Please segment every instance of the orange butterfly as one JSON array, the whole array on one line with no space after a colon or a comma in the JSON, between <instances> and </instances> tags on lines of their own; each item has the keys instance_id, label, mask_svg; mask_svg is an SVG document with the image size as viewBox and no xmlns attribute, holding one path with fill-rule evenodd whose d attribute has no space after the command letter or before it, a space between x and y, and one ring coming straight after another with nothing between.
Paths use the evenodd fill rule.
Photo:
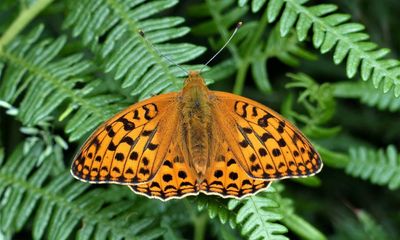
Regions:
<instances>
[{"instance_id":1,"label":"orange butterfly","mask_svg":"<svg viewBox=\"0 0 400 240\"><path fill-rule=\"evenodd\" d=\"M93 183L114 183L127 185L135 192L149 197L164 200L192 195L196 195L200 192L222 196L240 198L266 188L272 181L285 178L310 176L317 173L323 165L318 154L301 132L276 112L252 100L233 94L209 90L197 72L191 71L182 91L159 95L133 105L111 118L96 130L86 142L72 164L72 173L77 179Z\"/></svg>"},{"instance_id":2,"label":"orange butterfly","mask_svg":"<svg viewBox=\"0 0 400 240\"><path fill-rule=\"evenodd\" d=\"M224 197L241 198L267 188L272 181L286 178L311 176L319 172L322 167L321 159L310 143L299 130L277 113L257 102L234 94L209 90L198 72L190 71L182 91L159 95L130 106L107 121L91 135L73 161L71 171L73 176L80 180L92 183L114 183L127 185L135 192L151 198L166 200L204 193Z\"/></svg>"}]
</instances>

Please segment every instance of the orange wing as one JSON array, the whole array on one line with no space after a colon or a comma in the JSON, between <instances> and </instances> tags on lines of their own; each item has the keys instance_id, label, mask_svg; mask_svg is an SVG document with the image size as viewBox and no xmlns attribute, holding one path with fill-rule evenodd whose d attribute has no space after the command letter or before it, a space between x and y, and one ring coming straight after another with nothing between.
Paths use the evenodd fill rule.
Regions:
<instances>
[{"instance_id":1,"label":"orange wing","mask_svg":"<svg viewBox=\"0 0 400 240\"><path fill-rule=\"evenodd\" d=\"M133 192L152 198L156 198L164 201L172 199L182 198L191 195L197 195L202 192L208 195L218 195L222 197L230 197L241 198L259 191L268 187L271 181L260 180L254 179L248 176L244 170L239 166L234 158L233 153L229 150L227 142L223 142L220 154L216 160L212 162L211 166L206 173L205 179L199 184L198 184L195 176L188 165L188 161L180 151L176 144L172 143L165 158L165 160L159 171L151 181L146 183L129 186Z\"/></svg>"},{"instance_id":2,"label":"orange wing","mask_svg":"<svg viewBox=\"0 0 400 240\"><path fill-rule=\"evenodd\" d=\"M224 92L212 91L216 97L215 112L217 123L221 128L222 133L240 166L251 177L257 179L271 180L295 177L305 177L318 173L322 167L322 163L320 157L311 144L299 130L280 115L272 110L252 100L236 95Z\"/></svg>"},{"instance_id":3,"label":"orange wing","mask_svg":"<svg viewBox=\"0 0 400 240\"><path fill-rule=\"evenodd\" d=\"M183 158L184 157L176 143L172 142L165 157L163 164L158 172L150 182L136 185L130 185L131 190L139 194L152 198L156 198L162 200L167 200L175 198L181 198L190 195L198 195L198 186L196 178L188 164L188 160Z\"/></svg>"},{"instance_id":4,"label":"orange wing","mask_svg":"<svg viewBox=\"0 0 400 240\"><path fill-rule=\"evenodd\" d=\"M80 180L96 183L108 183L133 184L146 182L151 180L160 168L169 147L177 123L178 111L176 104L177 93L169 93L154 97L131 106L116 115L107 121L95 131L85 143L75 158L72 164L71 172L73 176ZM164 116L168 111L168 117Z\"/></svg>"},{"instance_id":5,"label":"orange wing","mask_svg":"<svg viewBox=\"0 0 400 240\"><path fill-rule=\"evenodd\" d=\"M218 195L225 198L230 197L241 198L257 192L266 188L270 185L271 181L262 180L253 178L248 175L239 164L229 146L228 142L224 141L221 145L219 152L220 153L215 160L211 161L211 164L206 173L205 178L200 185L200 190L206 194L211 195Z\"/></svg>"}]
</instances>

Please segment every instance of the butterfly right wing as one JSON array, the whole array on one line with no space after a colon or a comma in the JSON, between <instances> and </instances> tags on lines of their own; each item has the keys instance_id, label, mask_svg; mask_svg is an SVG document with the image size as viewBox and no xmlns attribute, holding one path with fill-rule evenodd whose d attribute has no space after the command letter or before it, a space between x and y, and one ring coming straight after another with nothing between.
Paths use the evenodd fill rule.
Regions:
<instances>
[{"instance_id":1,"label":"butterfly right wing","mask_svg":"<svg viewBox=\"0 0 400 240\"><path fill-rule=\"evenodd\" d=\"M214 112L216 123L220 127L222 134L222 138L226 139L237 161L243 170L251 177L257 179L271 180L295 177L304 177L313 175L319 172L322 167L322 162L319 155L312 145L300 131L276 112L250 99L224 92L212 91L216 100Z\"/></svg>"},{"instance_id":2,"label":"butterfly right wing","mask_svg":"<svg viewBox=\"0 0 400 240\"><path fill-rule=\"evenodd\" d=\"M219 144L217 157L211 163L206 173L205 178L200 185L200 191L208 195L217 195L225 198L229 197L240 198L256 193L266 188L270 185L271 181L256 179L249 176L241 166L231 150L227 141L222 139L222 143Z\"/></svg>"},{"instance_id":3,"label":"butterfly right wing","mask_svg":"<svg viewBox=\"0 0 400 240\"><path fill-rule=\"evenodd\" d=\"M71 172L73 176L80 180L95 183L105 183L134 184L146 182L152 179L159 169L170 144L173 133L176 128L178 114L178 110L176 101L177 93L170 93L157 96L131 106L116 115L107 121L94 132L86 142L76 156L72 164Z\"/></svg>"}]
</instances>

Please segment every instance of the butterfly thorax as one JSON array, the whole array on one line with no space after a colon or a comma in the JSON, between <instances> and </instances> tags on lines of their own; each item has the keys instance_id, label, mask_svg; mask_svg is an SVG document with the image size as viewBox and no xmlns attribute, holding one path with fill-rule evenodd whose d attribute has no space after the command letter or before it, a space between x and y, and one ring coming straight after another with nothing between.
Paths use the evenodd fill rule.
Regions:
<instances>
[{"instance_id":1,"label":"butterfly thorax","mask_svg":"<svg viewBox=\"0 0 400 240\"><path fill-rule=\"evenodd\" d=\"M203 79L199 76L197 72L191 72L186 80L182 93L180 102L182 111L181 116L182 132L180 133L183 141L181 148L184 155L186 155L190 166L197 177L198 183L203 180L206 170L210 163L209 161L210 157L210 147L212 139L211 132L212 134L212 124L211 103L209 91L205 84Z\"/></svg>"}]
</instances>

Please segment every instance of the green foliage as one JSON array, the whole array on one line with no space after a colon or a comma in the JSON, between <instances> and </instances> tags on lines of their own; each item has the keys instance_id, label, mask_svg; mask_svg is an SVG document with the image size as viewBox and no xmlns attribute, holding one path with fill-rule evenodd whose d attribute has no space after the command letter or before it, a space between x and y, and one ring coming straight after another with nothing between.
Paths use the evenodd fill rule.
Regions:
<instances>
[{"instance_id":1,"label":"green foliage","mask_svg":"<svg viewBox=\"0 0 400 240\"><path fill-rule=\"evenodd\" d=\"M244 239L395 239L400 233L397 227L400 223L393 210L397 207L400 167L398 154L400 130L398 126L400 103L400 65L398 61L387 57L391 48L393 58L399 55L400 35L397 30L399 3L392 0L385 0L378 4L373 0L359 1L332 0L330 4L304 0L209 0L192 2L163 0L147 1L101 0L97 1L3 0L0 4L0 169L0 239L32 238L37 239ZM266 191L241 200L202 195L186 199L163 202L135 195L124 186L91 185L77 181L68 173L71 160L85 137L110 116L131 104L157 94L180 90L186 73L174 63L187 70L198 69L225 43L239 21L245 22L224 51L218 55L202 73L208 83L214 83L210 88L244 95L276 109L296 124L315 145L325 165L322 173L310 178L275 183Z\"/></svg>"},{"instance_id":2,"label":"green foliage","mask_svg":"<svg viewBox=\"0 0 400 240\"><path fill-rule=\"evenodd\" d=\"M155 224L155 216L146 216L148 206L138 207L135 199L127 199L127 189L111 189L107 191L103 189L88 190L88 185L81 184L70 177L68 172L52 176L51 171L54 153L47 151L43 143L39 140L34 142L26 142L19 145L1 167L0 174L0 196L2 196L0 221L1 231L6 235L10 235L21 230L27 224L29 219L33 219L32 226L32 235L34 239L43 239L45 235L50 239L67 239L72 234L81 239L106 239L110 237L117 239L127 238L132 239L155 239L164 233L163 229ZM81 224L79 231L72 231Z\"/></svg>"},{"instance_id":3,"label":"green foliage","mask_svg":"<svg viewBox=\"0 0 400 240\"><path fill-rule=\"evenodd\" d=\"M71 28L73 36L80 36L84 45L89 44L100 56L105 73L112 73L113 79L122 81L121 87L126 88L137 85L131 92L132 95L139 95L141 99L163 91L177 91L181 86L175 77L184 75L180 69L174 66L170 67L171 63L167 61L161 55L173 56L172 61L178 64L182 64L199 56L205 49L201 47L185 43L171 44L161 44L186 35L189 31L189 27L177 27L185 20L180 17L152 17L157 13L176 5L178 1L153 1L144 3L144 1L95 1L85 0L87 1L71 2L71 10L63 26ZM145 29L145 38L156 46L160 53L150 46L139 33L141 29ZM164 81L159 80L163 75Z\"/></svg>"},{"instance_id":4,"label":"green foliage","mask_svg":"<svg viewBox=\"0 0 400 240\"><path fill-rule=\"evenodd\" d=\"M338 216L335 220L334 225L338 230L336 234L331 238L335 240L356 239L366 239L370 240L379 239L391 239L391 237L383 231L382 225L376 222L376 220L372 218L370 214L362 210L354 210L353 214L348 213L344 212L339 212ZM338 218L341 217L341 219Z\"/></svg>"},{"instance_id":5,"label":"green foliage","mask_svg":"<svg viewBox=\"0 0 400 240\"><path fill-rule=\"evenodd\" d=\"M280 32L282 36L286 36L292 29L296 31L299 42L309 38L309 31L312 31L311 39L314 47L320 50L321 53L325 53L334 49L333 59L335 64L339 64L346 59L346 73L349 78L353 77L359 72L364 81L371 80L376 88L383 84L382 88L385 93L393 88L395 97L400 97L400 86L399 82L400 62L394 59L382 59L389 54L390 50L385 48L379 49L375 43L368 41L369 37L366 33L362 32L365 27L361 24L348 22L351 16L346 14L336 13L337 6L333 4L323 4L313 5L309 7L302 5L308 2L308 0L269 0L266 13L269 22L279 21L280 25ZM261 9L262 4L267 1L254 0L252 3L252 10L256 12ZM239 1L241 5L245 5L246 1Z\"/></svg>"},{"instance_id":6,"label":"green foliage","mask_svg":"<svg viewBox=\"0 0 400 240\"><path fill-rule=\"evenodd\" d=\"M226 200L216 199L211 199L206 197L200 196L199 196L196 202L200 211L203 211L201 210L207 211L208 214L211 219L213 219L217 217L220 222L224 224L228 222L231 227L234 228L236 227L236 220L235 222L236 215L232 210L231 212L226 203L227 202Z\"/></svg>"},{"instance_id":7,"label":"green foliage","mask_svg":"<svg viewBox=\"0 0 400 240\"><path fill-rule=\"evenodd\" d=\"M267 29L267 19L265 15L258 21L249 21L241 28L237 35L228 46L234 59L229 59L222 63L228 65L229 68L222 69L229 76L233 68L237 69L237 73L233 92L239 94L243 91L247 72L250 72L258 89L266 94L271 91L271 85L269 81L268 73L265 66L270 58L277 58L289 65L298 65L297 58L314 59L313 55L307 51L299 47L294 35L288 36L282 38L279 34L279 28ZM210 38L216 35L223 37L217 41L210 40L215 51L229 38L229 29L238 22L248 11L247 7L239 8L231 8L235 1L214 1L208 0L203 3L190 6L189 11L189 15L195 18L208 18L197 25L193 27L193 33L202 37L206 36ZM267 40L262 38L267 32L270 32Z\"/></svg>"},{"instance_id":8,"label":"green foliage","mask_svg":"<svg viewBox=\"0 0 400 240\"><path fill-rule=\"evenodd\" d=\"M386 185L393 190L399 188L400 184L400 157L397 152L397 149L393 145L389 145L385 151L381 149L379 150L369 149L365 147L355 148L350 148L350 156L351 160L346 168L346 172L356 177L359 177L365 180L368 179L373 183L381 185Z\"/></svg>"},{"instance_id":9,"label":"green foliage","mask_svg":"<svg viewBox=\"0 0 400 240\"><path fill-rule=\"evenodd\" d=\"M282 215L275 211L279 206L279 204L265 194L258 194L258 195L249 197L242 201L234 200L230 200L229 205L229 209L232 210L238 209L236 221L241 224L241 233L244 235L248 235L250 239L289 239L280 234L287 232L287 228L280 224L275 222L282 219ZM274 193L275 189L271 186L266 192L270 193Z\"/></svg>"},{"instance_id":10,"label":"green foliage","mask_svg":"<svg viewBox=\"0 0 400 240\"><path fill-rule=\"evenodd\" d=\"M334 96L341 98L350 98L359 99L361 103L365 104L371 107L375 107L380 110L384 111L385 110L393 112L396 112L400 110L400 99L396 98L392 95L383 93L375 90L373 86L364 82L359 81L355 83L345 82L340 82L335 85L335 91Z\"/></svg>"}]
</instances>

